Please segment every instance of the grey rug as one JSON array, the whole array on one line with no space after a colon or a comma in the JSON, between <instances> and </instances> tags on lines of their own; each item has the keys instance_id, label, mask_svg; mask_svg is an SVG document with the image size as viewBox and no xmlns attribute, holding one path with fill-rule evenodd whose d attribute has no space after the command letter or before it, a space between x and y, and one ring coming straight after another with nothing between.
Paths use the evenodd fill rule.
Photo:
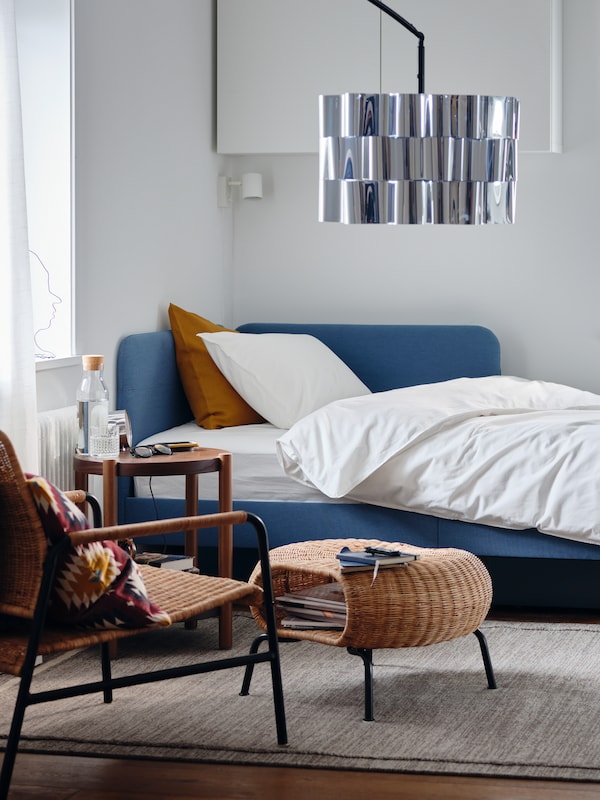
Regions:
<instances>
[{"instance_id":1,"label":"grey rug","mask_svg":"<svg viewBox=\"0 0 600 800\"><path fill-rule=\"evenodd\" d=\"M429 647L375 652L375 722L363 722L363 669L361 660L344 650L307 642L281 643L289 741L288 747L277 746L267 665L257 665L250 696L239 697L243 670L237 669L117 691L110 706L94 695L30 707L26 714L21 750L91 755L330 768L600 781L600 625L488 622L484 623L499 689L488 690L477 639L473 636ZM173 652L191 659L198 644L217 650L216 623L207 619L194 632L178 627L120 642L115 675L136 663L146 669L161 667ZM49 660L36 671L36 687L50 688L67 679L97 679L100 670L97 650ZM0 689L0 743L4 742L17 681L2 675ZM253 621L243 614L235 619L234 642L243 650L258 631Z\"/></svg>"}]
</instances>

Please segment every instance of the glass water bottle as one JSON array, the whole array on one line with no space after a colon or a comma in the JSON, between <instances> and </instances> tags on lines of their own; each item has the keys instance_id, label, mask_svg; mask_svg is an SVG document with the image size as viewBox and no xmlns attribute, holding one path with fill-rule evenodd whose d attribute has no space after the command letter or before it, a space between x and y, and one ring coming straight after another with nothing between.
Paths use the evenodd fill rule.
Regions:
<instances>
[{"instance_id":1,"label":"glass water bottle","mask_svg":"<svg viewBox=\"0 0 600 800\"><path fill-rule=\"evenodd\" d=\"M82 380L76 395L78 406L78 420L79 424L78 439L78 452L85 455L90 454L90 432L95 428L107 429L108 420L108 412L109 394L103 378L104 360L104 355L84 355L82 359L83 371Z\"/></svg>"}]
</instances>

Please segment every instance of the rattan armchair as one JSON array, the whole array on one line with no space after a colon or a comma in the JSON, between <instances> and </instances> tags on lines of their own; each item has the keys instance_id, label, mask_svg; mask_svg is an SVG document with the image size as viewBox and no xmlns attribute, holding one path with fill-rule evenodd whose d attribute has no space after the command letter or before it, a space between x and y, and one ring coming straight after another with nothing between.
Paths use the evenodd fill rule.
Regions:
<instances>
[{"instance_id":1,"label":"rattan armchair","mask_svg":"<svg viewBox=\"0 0 600 800\"><path fill-rule=\"evenodd\" d=\"M49 546L25 477L8 437L0 431L0 612L5 623L0 630L0 671L21 677L0 775L0 798L7 798L26 710L29 705L101 691L105 703L111 702L113 689L262 662L270 663L277 740L279 744L287 744L286 724L270 572L267 532L259 517L240 511L70 532L60 545ZM229 603L248 603L264 605L268 625L269 647L265 653L224 657L195 664L113 678L111 672L110 644L116 640L145 632L150 628L84 630L54 625L48 622L47 608L58 558L63 547L105 540L117 540L250 522L256 533L263 576L267 576L263 589L238 580L140 566L149 598L168 613L173 623L194 620ZM31 692L36 658L96 644L100 645L99 681L42 692ZM79 503L86 502L85 492L71 492L69 498ZM161 636L159 626L154 635Z\"/></svg>"}]
</instances>

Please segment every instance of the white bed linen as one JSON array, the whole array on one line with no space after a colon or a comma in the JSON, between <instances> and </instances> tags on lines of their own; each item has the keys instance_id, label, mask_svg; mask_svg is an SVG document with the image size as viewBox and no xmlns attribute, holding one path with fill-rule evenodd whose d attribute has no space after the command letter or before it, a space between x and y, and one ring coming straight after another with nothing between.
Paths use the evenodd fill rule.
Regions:
<instances>
[{"instance_id":1,"label":"white bed linen","mask_svg":"<svg viewBox=\"0 0 600 800\"><path fill-rule=\"evenodd\" d=\"M287 475L326 494L384 506L513 529L536 528L546 533L592 543L600 543L600 396L566 386L505 376L463 379L396 390L334 402L299 421L277 441L278 456Z\"/></svg>"},{"instance_id":2,"label":"white bed linen","mask_svg":"<svg viewBox=\"0 0 600 800\"><path fill-rule=\"evenodd\" d=\"M235 500L331 502L328 498L314 488L301 484L287 476L282 469L276 454L276 441L285 431L268 423L244 425L214 430L203 429L193 421L184 425L169 429L149 437L138 444L183 441L196 441L203 447L221 449L232 453L232 474L233 496ZM181 476L155 476L151 479L142 476L134 479L136 496L149 497L151 493L156 497L185 498L185 479ZM199 475L199 499L218 499L218 473Z\"/></svg>"}]
</instances>

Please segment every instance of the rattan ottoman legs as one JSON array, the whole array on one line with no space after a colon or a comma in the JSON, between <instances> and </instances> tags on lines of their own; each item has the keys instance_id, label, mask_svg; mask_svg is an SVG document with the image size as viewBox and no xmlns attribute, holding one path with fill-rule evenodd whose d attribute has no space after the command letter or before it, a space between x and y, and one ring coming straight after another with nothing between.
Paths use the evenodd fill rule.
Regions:
<instances>
[{"instance_id":1,"label":"rattan ottoman legs","mask_svg":"<svg viewBox=\"0 0 600 800\"><path fill-rule=\"evenodd\" d=\"M364 718L369 721L374 719L372 650L376 649L423 646L474 634L479 642L489 689L497 688L485 635L478 629L488 613L492 597L491 579L483 563L469 552L452 548L419 548L403 543L392 543L361 539L327 539L287 545L270 550L274 597L289 592L299 591L316 584L338 581L343 587L347 610L346 624L343 630L295 630L278 626L279 640L306 640L346 648L348 652L362 659L365 673ZM382 546L419 553L420 559L403 567L380 570L374 582L372 572L341 573L335 555L344 546L359 550L368 545ZM252 614L261 628L266 629L262 608L252 607ZM249 692L252 670L249 666L244 677L242 694ZM261 572L258 564L249 580L261 584ZM252 647L257 650L265 636L257 637Z\"/></svg>"}]
</instances>

